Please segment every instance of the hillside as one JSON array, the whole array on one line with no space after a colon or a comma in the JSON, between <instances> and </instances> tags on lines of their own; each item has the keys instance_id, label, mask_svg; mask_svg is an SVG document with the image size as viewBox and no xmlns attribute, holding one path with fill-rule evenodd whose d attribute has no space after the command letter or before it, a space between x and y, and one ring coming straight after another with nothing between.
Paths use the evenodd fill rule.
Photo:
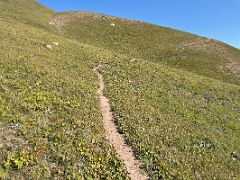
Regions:
<instances>
[{"instance_id":1,"label":"hillside","mask_svg":"<svg viewBox=\"0 0 240 180\"><path fill-rule=\"evenodd\" d=\"M0 18L3 19L11 19L41 28L49 29L50 28L49 23L49 19L54 15L54 11L50 10L39 4L34 0L0 0Z\"/></svg>"},{"instance_id":2,"label":"hillside","mask_svg":"<svg viewBox=\"0 0 240 180\"><path fill-rule=\"evenodd\" d=\"M124 133L128 138L129 142L135 150L139 158L144 162L145 168L153 179L239 179L239 146L240 126L239 122L240 98L240 90L239 86L232 85L174 69L154 63L142 62L122 62L104 69L103 73L107 84L107 96L109 97L120 131Z\"/></svg>"},{"instance_id":3,"label":"hillside","mask_svg":"<svg viewBox=\"0 0 240 180\"><path fill-rule=\"evenodd\" d=\"M239 67L240 51L220 42L171 29L141 22L85 12L72 12L56 14L33 0L0 0L0 109L0 179L127 179L131 177L126 161L117 146L124 152L123 146L128 147L134 157L139 167L151 179L239 179L240 159L240 94ZM121 143L111 142L111 130L107 131L105 122L111 122ZM104 96L109 101L105 112L98 99ZM111 114L114 119L104 120L104 113ZM96 75L102 78L103 87ZM100 67L96 72L96 67Z\"/></svg>"},{"instance_id":4,"label":"hillside","mask_svg":"<svg viewBox=\"0 0 240 180\"><path fill-rule=\"evenodd\" d=\"M168 28L154 25L142 22L124 19L120 19L115 17L85 12L68 12L66 13L58 13L51 22L64 33L63 34L78 41L99 47L108 49L115 52L128 55L133 58L139 58L158 63L160 63L192 72L209 77L236 84L240 84L239 78L240 72L239 66L240 60L240 51L220 42L210 39L204 38L191 34Z\"/></svg>"}]
</instances>

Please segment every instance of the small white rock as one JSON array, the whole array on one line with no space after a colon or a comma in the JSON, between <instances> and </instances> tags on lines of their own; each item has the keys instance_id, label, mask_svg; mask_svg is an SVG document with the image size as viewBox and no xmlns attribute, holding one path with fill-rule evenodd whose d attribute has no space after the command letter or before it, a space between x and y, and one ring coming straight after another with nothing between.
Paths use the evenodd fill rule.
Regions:
<instances>
[{"instance_id":1,"label":"small white rock","mask_svg":"<svg viewBox=\"0 0 240 180\"><path fill-rule=\"evenodd\" d=\"M112 23L111 26L115 27L116 26L115 23Z\"/></svg>"},{"instance_id":2,"label":"small white rock","mask_svg":"<svg viewBox=\"0 0 240 180\"><path fill-rule=\"evenodd\" d=\"M57 46L60 44L57 42L53 42L54 45Z\"/></svg>"},{"instance_id":3,"label":"small white rock","mask_svg":"<svg viewBox=\"0 0 240 180\"><path fill-rule=\"evenodd\" d=\"M132 63L136 61L136 59L134 58L130 60L130 63Z\"/></svg>"},{"instance_id":4,"label":"small white rock","mask_svg":"<svg viewBox=\"0 0 240 180\"><path fill-rule=\"evenodd\" d=\"M49 49L52 49L52 45L49 44L45 46Z\"/></svg>"}]
</instances>

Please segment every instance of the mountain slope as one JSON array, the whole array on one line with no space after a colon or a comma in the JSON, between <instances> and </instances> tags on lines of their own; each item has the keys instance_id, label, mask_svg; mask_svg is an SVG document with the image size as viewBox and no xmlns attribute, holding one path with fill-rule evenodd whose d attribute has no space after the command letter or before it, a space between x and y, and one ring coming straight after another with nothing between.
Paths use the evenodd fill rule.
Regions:
<instances>
[{"instance_id":1,"label":"mountain slope","mask_svg":"<svg viewBox=\"0 0 240 180\"><path fill-rule=\"evenodd\" d=\"M11 20L0 20L0 36L1 40L0 49L0 162L0 179L7 177L13 179L66 179L115 178L124 178L127 176L121 161L116 157L116 153L107 143L103 136L103 129L96 91L98 87L98 82L95 76L91 71L95 61L101 59L104 52L89 46L78 43L17 21Z\"/></svg>"},{"instance_id":2,"label":"mountain slope","mask_svg":"<svg viewBox=\"0 0 240 180\"><path fill-rule=\"evenodd\" d=\"M34 0L0 0L0 18L5 19L11 19L26 23L35 26L42 28L49 28L49 21L52 16L53 16L54 12L54 11L51 10L46 8L38 3Z\"/></svg>"},{"instance_id":3,"label":"mountain slope","mask_svg":"<svg viewBox=\"0 0 240 180\"><path fill-rule=\"evenodd\" d=\"M92 70L96 65L106 64L101 71L105 84L105 94L109 99L113 115L120 131L134 151L136 158L140 160L144 169L151 179L238 179L240 166L240 133L240 93L238 73L239 51L224 44L182 32L139 22L84 12L58 14L51 20L54 12L38 4L34 1L18 0L0 0L0 36L1 40L0 51L0 179L127 179L128 175L123 163L104 137L104 131L97 92L99 88L98 80ZM59 33L49 25L50 20L58 29Z\"/></svg>"},{"instance_id":4,"label":"mountain slope","mask_svg":"<svg viewBox=\"0 0 240 180\"><path fill-rule=\"evenodd\" d=\"M240 151L239 147L240 141L240 125L239 121L240 115L240 87L222 82L174 69L154 63L138 61L133 62L125 61L108 67L103 70L103 74L106 80L107 97L109 97L115 117L121 132L125 134L140 159L144 162L145 168L152 179L238 179L240 163L239 159Z\"/></svg>"},{"instance_id":5,"label":"mountain slope","mask_svg":"<svg viewBox=\"0 0 240 180\"><path fill-rule=\"evenodd\" d=\"M108 49L115 52L128 55L133 58L141 58L149 61L162 63L168 65L179 68L202 75L215 78L223 81L238 84L240 84L239 78L240 68L240 51L220 42L179 31L168 28L162 27L141 22L124 19L98 14L86 12L68 12L57 14L52 21L67 37L73 38L81 42Z\"/></svg>"}]
</instances>

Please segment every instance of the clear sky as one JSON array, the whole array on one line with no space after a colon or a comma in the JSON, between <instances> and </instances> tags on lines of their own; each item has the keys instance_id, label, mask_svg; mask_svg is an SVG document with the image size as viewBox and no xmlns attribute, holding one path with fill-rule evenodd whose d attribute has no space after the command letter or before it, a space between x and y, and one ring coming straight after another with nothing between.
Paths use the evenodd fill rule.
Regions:
<instances>
[{"instance_id":1,"label":"clear sky","mask_svg":"<svg viewBox=\"0 0 240 180\"><path fill-rule=\"evenodd\" d=\"M240 48L240 0L59 0L61 1L53 0L37 0L41 3L48 7L57 11L83 10L88 11L97 12L109 15L139 20L186 31L203 36L220 40L238 48Z\"/></svg>"}]
</instances>

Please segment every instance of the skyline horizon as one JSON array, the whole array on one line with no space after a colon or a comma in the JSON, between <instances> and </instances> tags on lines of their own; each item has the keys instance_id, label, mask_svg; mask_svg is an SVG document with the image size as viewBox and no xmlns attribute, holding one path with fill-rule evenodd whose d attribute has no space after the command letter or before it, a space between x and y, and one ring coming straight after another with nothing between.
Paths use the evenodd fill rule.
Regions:
<instances>
[{"instance_id":1,"label":"skyline horizon","mask_svg":"<svg viewBox=\"0 0 240 180\"><path fill-rule=\"evenodd\" d=\"M204 37L217 40L227 44L235 48L240 49L240 40L238 40L240 37L240 25L239 30L235 28L227 28L226 30L225 24L221 20L219 23L219 18L212 17L209 19L215 19L214 23L210 23L206 21L206 22L195 25L195 21L200 17L195 18L182 15L182 18L188 19L188 21L182 19L183 23L178 23L180 17L172 18L167 17L166 19L158 17L164 16L164 13L155 12L156 16L149 16L146 14L154 14L154 12L145 11L147 13L141 13L138 15L137 11L141 11L141 8L136 8L135 11L130 13L128 12L132 8L127 8L123 10L123 8L110 8L114 3L108 6L105 4L104 8L98 3L92 3L96 0L89 2L81 2L81 7L77 6L79 3L72 0L70 2L66 2L66 0L64 0L59 4L50 0L51 1L43 0L38 0L38 2L47 7L53 10L58 13L60 12L73 11L85 11L94 13L98 13L121 18L124 18L132 20L141 21L152 24L156 25L170 28L182 31ZM234 27L239 25L233 23L235 20L228 22L230 27L230 25ZM180 11L178 13L182 14L184 12ZM156 0L149 0L153 2ZM220 28L222 25L225 27ZM124 11L129 13L123 13ZM147 8L148 10L151 8ZM185 0L183 1L189 1ZM240 12L239 15L240 18Z\"/></svg>"}]
</instances>

